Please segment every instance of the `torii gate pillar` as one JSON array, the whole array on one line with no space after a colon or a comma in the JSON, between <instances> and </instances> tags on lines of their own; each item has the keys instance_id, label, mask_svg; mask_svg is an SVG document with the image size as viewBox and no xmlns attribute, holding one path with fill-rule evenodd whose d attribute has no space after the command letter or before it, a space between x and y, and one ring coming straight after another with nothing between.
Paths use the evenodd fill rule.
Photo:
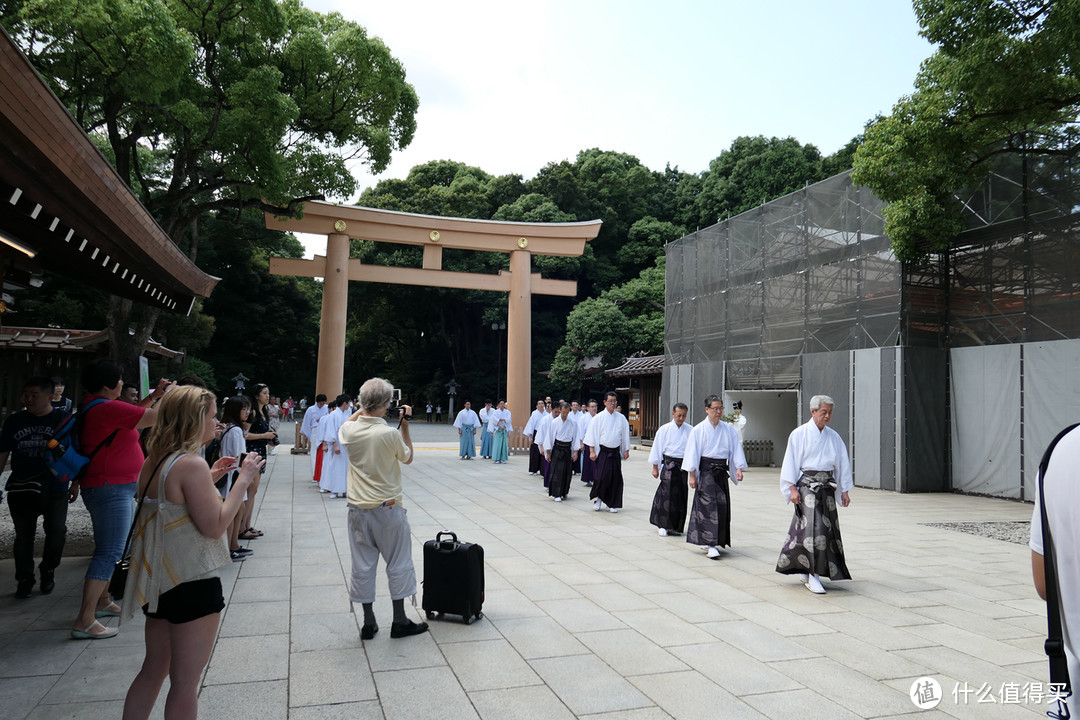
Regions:
<instances>
[{"instance_id":1,"label":"torii gate pillar","mask_svg":"<svg viewBox=\"0 0 1080 720\"><path fill-rule=\"evenodd\" d=\"M351 238L346 234L332 232L328 237L321 315L317 369L316 392L332 399L343 391L348 284L348 264Z\"/></svg>"},{"instance_id":2,"label":"torii gate pillar","mask_svg":"<svg viewBox=\"0 0 1080 720\"><path fill-rule=\"evenodd\" d=\"M265 214L267 228L327 235L327 254L310 260L270 257L270 274L324 278L316 391L332 397L343 391L348 281L356 281L508 292L507 339L507 404L522 426L531 411L531 299L533 294L573 297L577 292L576 281L546 279L531 272L531 255L578 257L584 253L585 243L598 235L600 220L564 223L525 223L441 217L307 201L302 218L286 218ZM349 258L350 238L423 247L422 268L365 265L359 258ZM496 275L446 271L442 269L442 249L508 253L510 268Z\"/></svg>"},{"instance_id":3,"label":"torii gate pillar","mask_svg":"<svg viewBox=\"0 0 1080 720\"><path fill-rule=\"evenodd\" d=\"M531 392L531 266L531 254L526 250L516 250L510 253L510 288L508 302L507 333L507 406L519 415L532 406Z\"/></svg>"}]
</instances>

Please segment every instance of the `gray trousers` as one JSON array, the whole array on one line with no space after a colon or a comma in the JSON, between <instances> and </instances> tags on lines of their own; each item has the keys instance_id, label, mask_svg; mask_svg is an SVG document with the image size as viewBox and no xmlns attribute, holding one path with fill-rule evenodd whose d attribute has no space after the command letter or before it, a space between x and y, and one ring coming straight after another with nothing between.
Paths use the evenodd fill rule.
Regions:
<instances>
[{"instance_id":1,"label":"gray trousers","mask_svg":"<svg viewBox=\"0 0 1080 720\"><path fill-rule=\"evenodd\" d=\"M353 603L371 603L375 601L377 564L381 554L386 563L386 571L391 599L399 600L416 594L416 579L411 553L411 533L405 508L397 505L368 509L348 508L348 526L352 563L350 598Z\"/></svg>"}]
</instances>

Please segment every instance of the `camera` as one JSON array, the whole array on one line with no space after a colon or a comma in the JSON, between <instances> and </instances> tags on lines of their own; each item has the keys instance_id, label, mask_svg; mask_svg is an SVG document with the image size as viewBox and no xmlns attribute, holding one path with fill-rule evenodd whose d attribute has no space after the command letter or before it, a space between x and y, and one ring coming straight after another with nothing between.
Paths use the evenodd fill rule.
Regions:
<instances>
[{"instance_id":1,"label":"camera","mask_svg":"<svg viewBox=\"0 0 1080 720\"><path fill-rule=\"evenodd\" d=\"M387 413L391 419L396 419L410 421L412 420L412 415L403 415L403 409L401 401L401 390L397 388L393 388L390 403Z\"/></svg>"}]
</instances>

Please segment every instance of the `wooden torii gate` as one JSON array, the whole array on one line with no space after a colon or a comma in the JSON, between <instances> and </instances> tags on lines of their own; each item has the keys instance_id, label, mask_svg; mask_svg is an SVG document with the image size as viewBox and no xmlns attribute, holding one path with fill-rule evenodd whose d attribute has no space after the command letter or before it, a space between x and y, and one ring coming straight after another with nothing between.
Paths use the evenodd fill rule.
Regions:
<instances>
[{"instance_id":1,"label":"wooden torii gate","mask_svg":"<svg viewBox=\"0 0 1080 720\"><path fill-rule=\"evenodd\" d=\"M586 242L596 237L602 224L600 220L569 223L520 223L440 217L318 202L306 202L300 219L265 214L266 228L292 232L327 235L327 254L310 260L270 257L271 274L324 278L316 391L331 397L343 391L348 281L357 281L509 292L507 326L507 404L521 424L531 408L531 298L533 294L572 296L577 294L577 282L547 279L531 272L532 254L572 257L583 255ZM349 238L423 246L422 268L390 267L364 264L358 259L349 257ZM442 248L509 253L510 269L495 275L446 271L442 269Z\"/></svg>"}]
</instances>

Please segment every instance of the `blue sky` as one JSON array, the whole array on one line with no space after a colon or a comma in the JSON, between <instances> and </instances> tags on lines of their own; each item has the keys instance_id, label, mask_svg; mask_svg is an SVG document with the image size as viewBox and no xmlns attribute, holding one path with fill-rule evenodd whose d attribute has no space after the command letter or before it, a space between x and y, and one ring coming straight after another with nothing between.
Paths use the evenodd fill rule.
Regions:
<instances>
[{"instance_id":1,"label":"blue sky","mask_svg":"<svg viewBox=\"0 0 1080 720\"><path fill-rule=\"evenodd\" d=\"M379 3L350 0L307 0L306 5L320 11L336 10L382 39L403 63L420 99L417 136L407 150L395 154L390 168L374 180L358 161L353 169L364 188L383 178L404 177L413 165L442 158L461 161L495 174L515 172L531 178L545 163L574 158L579 150L593 147L630 153L656 171L668 163L688 172L700 172L739 135L792 136L829 154L846 144L876 113L887 113L899 97L910 92L920 63L933 49L920 35L910 0L621 1L601 0L507 2L406 0Z\"/></svg>"}]
</instances>

